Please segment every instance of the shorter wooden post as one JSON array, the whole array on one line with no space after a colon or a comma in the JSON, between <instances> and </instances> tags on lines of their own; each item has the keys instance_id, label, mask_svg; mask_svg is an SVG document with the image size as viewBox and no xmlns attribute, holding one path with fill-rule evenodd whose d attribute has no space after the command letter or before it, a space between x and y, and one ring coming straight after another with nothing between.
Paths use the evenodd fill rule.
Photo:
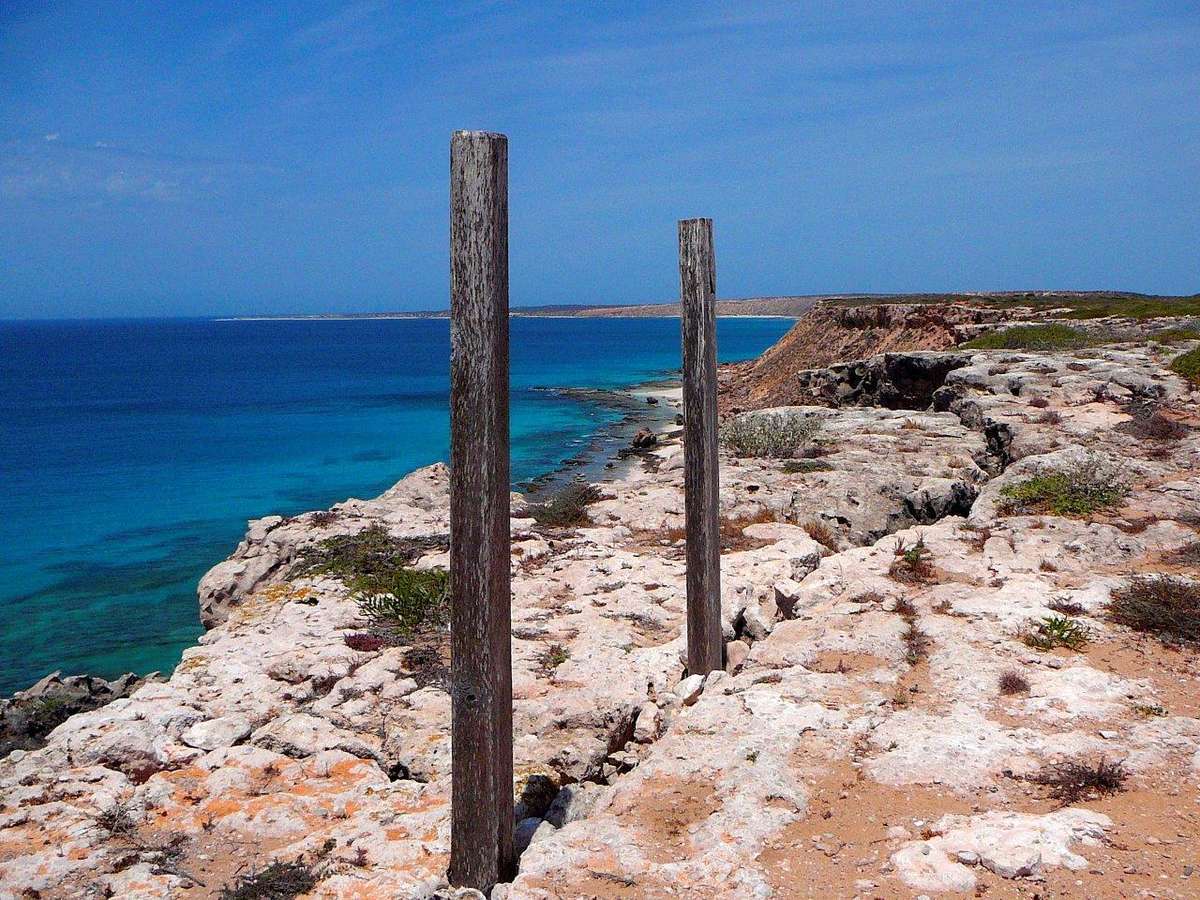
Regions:
<instances>
[{"instance_id":1,"label":"shorter wooden post","mask_svg":"<svg viewBox=\"0 0 1200 900\"><path fill-rule=\"evenodd\" d=\"M719 508L719 470L717 440L715 303L715 260L711 218L682 220L678 224L682 331L686 548L688 674L705 674L723 667L723 647L721 617Z\"/></svg>"},{"instance_id":2,"label":"shorter wooden post","mask_svg":"<svg viewBox=\"0 0 1200 900\"><path fill-rule=\"evenodd\" d=\"M513 872L513 770L511 653L509 417L507 138L501 134L455 131L451 144L451 470L450 474L452 709L452 790L450 883L487 892L498 882L511 880Z\"/></svg>"}]
</instances>

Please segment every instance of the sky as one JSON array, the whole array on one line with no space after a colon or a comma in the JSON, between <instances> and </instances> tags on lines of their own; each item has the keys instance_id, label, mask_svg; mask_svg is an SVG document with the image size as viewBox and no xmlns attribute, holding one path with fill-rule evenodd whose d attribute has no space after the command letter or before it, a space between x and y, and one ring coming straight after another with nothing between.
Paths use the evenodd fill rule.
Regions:
<instances>
[{"instance_id":1,"label":"sky","mask_svg":"<svg viewBox=\"0 0 1200 900\"><path fill-rule=\"evenodd\" d=\"M228 2L114 3L0 0L0 317L183 316L436 309L448 306L448 146L454 129L500 130L509 136L511 304L664 302L678 295L675 220L699 215L714 218L720 296L1053 288L1195 293L1200 280L1200 4L1184 2L973 3L842 2L814 3Z\"/></svg>"}]
</instances>

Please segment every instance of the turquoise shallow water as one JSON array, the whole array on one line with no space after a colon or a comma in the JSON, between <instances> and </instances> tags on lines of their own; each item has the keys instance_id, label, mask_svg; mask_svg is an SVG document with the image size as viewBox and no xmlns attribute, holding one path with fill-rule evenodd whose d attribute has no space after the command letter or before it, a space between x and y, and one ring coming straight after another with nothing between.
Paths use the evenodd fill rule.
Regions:
<instances>
[{"instance_id":1,"label":"turquoise shallow water","mask_svg":"<svg viewBox=\"0 0 1200 900\"><path fill-rule=\"evenodd\" d=\"M95 322L0 323L0 696L26 686L52 669L105 675L170 669L200 633L194 587L204 571L234 550L249 518L322 508L350 496L374 497L412 469L447 457L449 324L444 320L253 321L127 320ZM680 366L678 319L515 319L511 324L512 475L516 483L553 471L622 413L603 405L559 393L560 388L618 388L666 375ZM722 362L756 356L792 325L783 319L721 319L717 341Z\"/></svg>"}]
</instances>

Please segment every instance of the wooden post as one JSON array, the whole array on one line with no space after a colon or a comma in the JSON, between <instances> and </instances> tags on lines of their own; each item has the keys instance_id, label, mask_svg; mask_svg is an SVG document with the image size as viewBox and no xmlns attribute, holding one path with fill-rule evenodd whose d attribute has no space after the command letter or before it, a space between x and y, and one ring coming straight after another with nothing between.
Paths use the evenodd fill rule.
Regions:
<instances>
[{"instance_id":1,"label":"wooden post","mask_svg":"<svg viewBox=\"0 0 1200 900\"><path fill-rule=\"evenodd\" d=\"M451 470L450 474L452 707L452 806L450 883L487 892L497 881L510 881L513 873L513 795L510 546L507 137L496 133L457 131L451 141Z\"/></svg>"},{"instance_id":2,"label":"wooden post","mask_svg":"<svg viewBox=\"0 0 1200 900\"><path fill-rule=\"evenodd\" d=\"M719 471L717 439L715 304L715 259L711 218L681 220L678 225L682 329L686 543L688 674L704 674L723 667L723 647L721 617L719 508Z\"/></svg>"}]
</instances>

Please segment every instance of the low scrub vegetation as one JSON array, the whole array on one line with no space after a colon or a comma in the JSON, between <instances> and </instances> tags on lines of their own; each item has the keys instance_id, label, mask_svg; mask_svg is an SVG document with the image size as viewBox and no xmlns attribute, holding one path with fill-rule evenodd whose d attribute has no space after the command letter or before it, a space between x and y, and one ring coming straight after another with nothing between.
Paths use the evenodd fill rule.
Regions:
<instances>
[{"instance_id":1,"label":"low scrub vegetation","mask_svg":"<svg viewBox=\"0 0 1200 900\"><path fill-rule=\"evenodd\" d=\"M1036 417L1035 421L1040 424L1053 425L1057 425L1063 423L1063 416L1056 410L1046 410Z\"/></svg>"},{"instance_id":2,"label":"low scrub vegetation","mask_svg":"<svg viewBox=\"0 0 1200 900\"><path fill-rule=\"evenodd\" d=\"M805 459L790 459L784 462L782 466L783 471L790 474L799 474L829 471L833 470L834 466L822 460L818 459L807 458Z\"/></svg>"},{"instance_id":3,"label":"low scrub vegetation","mask_svg":"<svg viewBox=\"0 0 1200 900\"><path fill-rule=\"evenodd\" d=\"M1152 575L1134 578L1124 586L1115 590L1106 608L1107 617L1113 622L1143 633L1155 636L1167 644L1200 645L1200 584L1189 579L1163 575Z\"/></svg>"},{"instance_id":4,"label":"low scrub vegetation","mask_svg":"<svg viewBox=\"0 0 1200 900\"><path fill-rule=\"evenodd\" d=\"M450 605L450 585L448 572L436 569L424 570L401 568L385 575L371 575L355 579L353 597L357 600L360 612L374 626L395 631L403 637L418 631L443 626L449 621Z\"/></svg>"},{"instance_id":5,"label":"low scrub vegetation","mask_svg":"<svg viewBox=\"0 0 1200 900\"><path fill-rule=\"evenodd\" d=\"M32 738L42 738L80 709L78 704L68 702L63 698L51 696L12 701L14 707L20 710L25 718L24 730Z\"/></svg>"},{"instance_id":6,"label":"low scrub vegetation","mask_svg":"<svg viewBox=\"0 0 1200 900\"><path fill-rule=\"evenodd\" d=\"M1022 640L1026 645L1038 650L1049 651L1061 646L1079 652L1091 639L1091 630L1084 624L1067 616L1055 615L1045 617L1039 622L1031 623L1026 632L1022 636Z\"/></svg>"},{"instance_id":7,"label":"low scrub vegetation","mask_svg":"<svg viewBox=\"0 0 1200 900\"><path fill-rule=\"evenodd\" d=\"M1119 430L1141 440L1166 441L1177 441L1187 436L1191 430L1187 425L1168 416L1160 409L1136 411L1131 419L1118 426Z\"/></svg>"},{"instance_id":8,"label":"low scrub vegetation","mask_svg":"<svg viewBox=\"0 0 1200 900\"><path fill-rule=\"evenodd\" d=\"M922 537L909 547L899 538L894 550L895 558L889 569L888 575L895 580L910 584L928 582L933 578L934 570L930 561L931 555Z\"/></svg>"},{"instance_id":9,"label":"low scrub vegetation","mask_svg":"<svg viewBox=\"0 0 1200 900\"><path fill-rule=\"evenodd\" d=\"M914 619L908 621L906 628L901 637L905 647L905 660L911 665L915 665L923 659L927 657L931 646L931 640Z\"/></svg>"},{"instance_id":10,"label":"low scrub vegetation","mask_svg":"<svg viewBox=\"0 0 1200 900\"><path fill-rule=\"evenodd\" d=\"M394 643L417 632L443 627L449 619L449 576L444 570L415 570L409 566L416 557L432 550L446 549L446 538L396 539L382 526L374 525L353 535L341 535L326 539L309 550L289 574L291 578L321 574L337 577L348 587L362 614L374 629L366 636L348 636L345 643L354 649L368 647L370 635L387 643Z\"/></svg>"},{"instance_id":11,"label":"low scrub vegetation","mask_svg":"<svg viewBox=\"0 0 1200 900\"><path fill-rule=\"evenodd\" d=\"M1083 605L1064 596L1056 596L1047 603L1047 607L1057 613L1065 615L1080 615L1085 613L1086 609Z\"/></svg>"},{"instance_id":12,"label":"low scrub vegetation","mask_svg":"<svg viewBox=\"0 0 1200 900\"><path fill-rule=\"evenodd\" d=\"M340 578L349 585L354 578L373 575L385 575L409 564L425 553L447 550L449 537L445 535L406 539L395 538L381 525L375 524L355 534L334 536L304 550L302 558L289 572L289 579L321 574Z\"/></svg>"},{"instance_id":13,"label":"low scrub vegetation","mask_svg":"<svg viewBox=\"0 0 1200 900\"><path fill-rule=\"evenodd\" d=\"M553 527L570 527L588 523L587 506L601 499L601 491L593 485L575 484L565 488L544 502L529 505L528 514L540 524Z\"/></svg>"},{"instance_id":14,"label":"low scrub vegetation","mask_svg":"<svg viewBox=\"0 0 1200 900\"><path fill-rule=\"evenodd\" d=\"M720 440L729 451L738 457L790 459L799 456L806 447L810 446L821 429L821 422L818 418L779 414L743 414L727 420L720 428Z\"/></svg>"},{"instance_id":15,"label":"low scrub vegetation","mask_svg":"<svg viewBox=\"0 0 1200 900\"><path fill-rule=\"evenodd\" d=\"M132 807L129 802L117 801L102 810L96 817L96 824L111 836L125 836L132 835L137 829L137 823L133 815Z\"/></svg>"},{"instance_id":16,"label":"low scrub vegetation","mask_svg":"<svg viewBox=\"0 0 1200 900\"><path fill-rule=\"evenodd\" d=\"M1027 779L1033 783L1049 787L1051 796L1068 806L1095 796L1111 794L1122 790L1128 775L1121 762L1109 763L1103 757L1097 762L1066 761L1051 766Z\"/></svg>"},{"instance_id":17,"label":"low scrub vegetation","mask_svg":"<svg viewBox=\"0 0 1200 900\"><path fill-rule=\"evenodd\" d=\"M1043 470L1028 478L1005 486L1000 491L1005 506L1009 511L1033 513L1047 512L1064 516L1083 516L1118 505L1129 492L1128 480L1121 466L1096 455L1090 455L1072 464L1060 468Z\"/></svg>"},{"instance_id":18,"label":"low scrub vegetation","mask_svg":"<svg viewBox=\"0 0 1200 900\"><path fill-rule=\"evenodd\" d=\"M1168 710L1160 704L1155 703L1153 704L1135 704L1133 708L1135 712L1142 716L1147 718L1166 717L1168 714Z\"/></svg>"},{"instance_id":19,"label":"low scrub vegetation","mask_svg":"<svg viewBox=\"0 0 1200 900\"><path fill-rule=\"evenodd\" d=\"M556 669L569 659L569 652L561 643L553 643L539 651L536 657L536 662L541 673L548 676L553 674Z\"/></svg>"},{"instance_id":20,"label":"low scrub vegetation","mask_svg":"<svg viewBox=\"0 0 1200 900\"><path fill-rule=\"evenodd\" d=\"M1165 344L1184 342L1194 340L1200 340L1200 330L1188 327L1177 327L1163 330L1152 334L1151 339L1160 343Z\"/></svg>"},{"instance_id":21,"label":"low scrub vegetation","mask_svg":"<svg viewBox=\"0 0 1200 900\"><path fill-rule=\"evenodd\" d=\"M1174 372L1182 376L1194 385L1200 385L1200 347L1196 347L1172 360L1169 368Z\"/></svg>"},{"instance_id":22,"label":"low scrub vegetation","mask_svg":"<svg viewBox=\"0 0 1200 900\"><path fill-rule=\"evenodd\" d=\"M1079 329L1060 324L1017 326L983 335L961 345L963 349L1051 350L1056 349L1081 349L1105 342L1102 337L1091 335Z\"/></svg>"},{"instance_id":23,"label":"low scrub vegetation","mask_svg":"<svg viewBox=\"0 0 1200 900\"><path fill-rule=\"evenodd\" d=\"M396 643L390 639L386 635L372 632L358 632L345 635L344 642L350 649L360 652L374 652Z\"/></svg>"},{"instance_id":24,"label":"low scrub vegetation","mask_svg":"<svg viewBox=\"0 0 1200 900\"><path fill-rule=\"evenodd\" d=\"M288 862L277 861L258 871L238 878L234 883L224 886L219 894L220 900L290 900L311 891L317 884L319 879L314 867L300 860Z\"/></svg>"}]
</instances>

